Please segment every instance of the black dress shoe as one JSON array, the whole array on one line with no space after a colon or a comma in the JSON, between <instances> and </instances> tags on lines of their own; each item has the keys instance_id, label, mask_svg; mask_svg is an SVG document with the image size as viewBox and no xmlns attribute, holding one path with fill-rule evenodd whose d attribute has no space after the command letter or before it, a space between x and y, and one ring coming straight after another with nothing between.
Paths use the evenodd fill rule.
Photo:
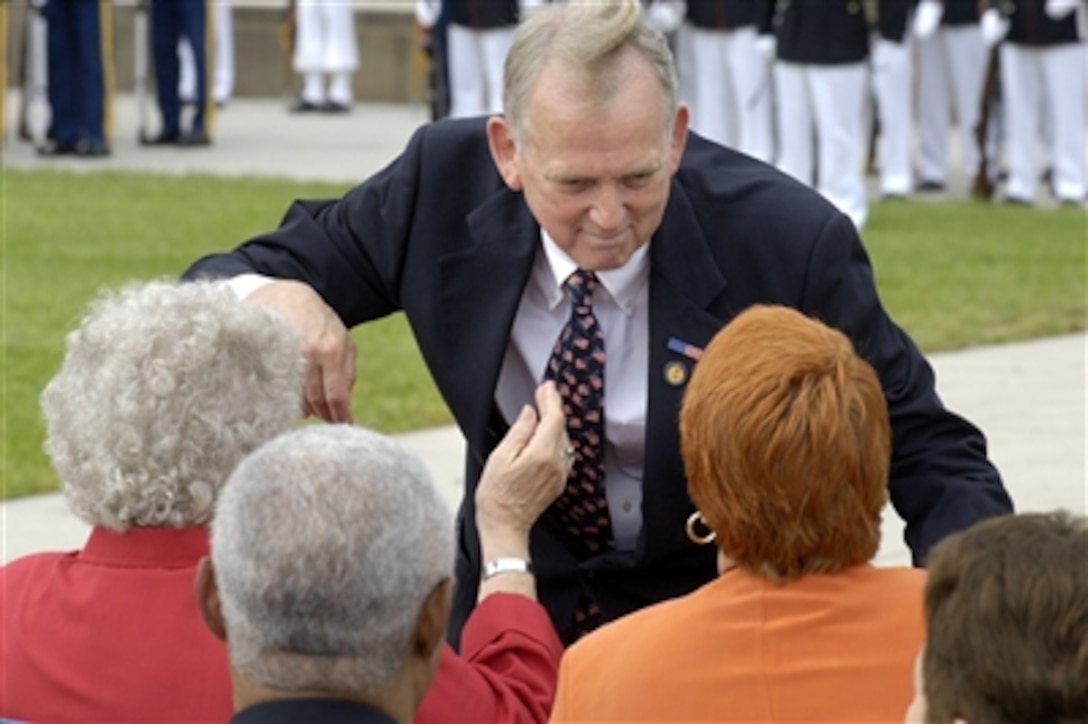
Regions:
<instances>
[{"instance_id":1,"label":"black dress shoe","mask_svg":"<svg viewBox=\"0 0 1088 724\"><path fill-rule=\"evenodd\" d=\"M1003 202L1007 205L1028 207L1033 206L1033 202L1028 199L1015 196L1006 196Z\"/></svg>"},{"instance_id":2,"label":"black dress shoe","mask_svg":"<svg viewBox=\"0 0 1088 724\"><path fill-rule=\"evenodd\" d=\"M178 142L181 133L175 131L171 132L163 131L156 136L148 138L141 138L140 143L145 146L151 146L172 145Z\"/></svg>"},{"instance_id":3,"label":"black dress shoe","mask_svg":"<svg viewBox=\"0 0 1088 724\"><path fill-rule=\"evenodd\" d=\"M317 112L322 110L323 106L311 103L305 100L301 100L290 107L289 112L294 113L298 113Z\"/></svg>"},{"instance_id":4,"label":"black dress shoe","mask_svg":"<svg viewBox=\"0 0 1088 724\"><path fill-rule=\"evenodd\" d=\"M110 149L103 142L99 141L80 140L76 145L75 150L75 154L80 157L89 158L105 157L110 155Z\"/></svg>"},{"instance_id":5,"label":"black dress shoe","mask_svg":"<svg viewBox=\"0 0 1088 724\"><path fill-rule=\"evenodd\" d=\"M178 146L185 147L194 147L207 146L211 144L211 139L204 131L192 131L179 136L176 142Z\"/></svg>"},{"instance_id":6,"label":"black dress shoe","mask_svg":"<svg viewBox=\"0 0 1088 724\"><path fill-rule=\"evenodd\" d=\"M924 180L918 184L917 191L922 192L929 192L933 193L945 191L945 184L942 182L930 180Z\"/></svg>"},{"instance_id":7,"label":"black dress shoe","mask_svg":"<svg viewBox=\"0 0 1088 724\"><path fill-rule=\"evenodd\" d=\"M325 113L336 114L340 114L349 113L351 109L349 105L332 101L329 101L323 105L322 109Z\"/></svg>"},{"instance_id":8,"label":"black dress shoe","mask_svg":"<svg viewBox=\"0 0 1088 724\"><path fill-rule=\"evenodd\" d=\"M78 143L66 142L59 142L48 139L45 143L37 148L38 155L44 157L57 157L67 155L75 155Z\"/></svg>"}]
</instances>

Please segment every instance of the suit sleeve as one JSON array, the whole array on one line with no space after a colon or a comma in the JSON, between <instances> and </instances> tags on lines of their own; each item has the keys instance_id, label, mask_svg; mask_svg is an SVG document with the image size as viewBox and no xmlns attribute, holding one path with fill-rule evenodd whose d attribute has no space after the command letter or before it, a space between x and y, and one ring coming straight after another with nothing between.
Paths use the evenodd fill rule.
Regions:
<instances>
[{"instance_id":1,"label":"suit sleeve","mask_svg":"<svg viewBox=\"0 0 1088 724\"><path fill-rule=\"evenodd\" d=\"M543 722L548 720L555 695L558 668L563 649L544 607L520 595L496 593L489 596L473 610L462 632L460 657L446 644L434 681L417 714L417 722L449 720L480 722Z\"/></svg>"},{"instance_id":2,"label":"suit sleeve","mask_svg":"<svg viewBox=\"0 0 1088 724\"><path fill-rule=\"evenodd\" d=\"M399 310L405 262L412 250L409 242L413 221L417 215L424 141L427 126L416 132L405 151L388 166L336 200L297 200L290 206L277 229L253 238L228 253L209 255L195 262L183 275L183 279L229 277L245 273L258 273L269 277L301 280L313 287L349 327Z\"/></svg>"},{"instance_id":3,"label":"suit sleeve","mask_svg":"<svg viewBox=\"0 0 1088 724\"><path fill-rule=\"evenodd\" d=\"M906 525L905 536L916 565L923 565L930 548L946 535L964 529L982 518L1012 512L1012 503L998 473L988 459L985 437L974 425L946 409L936 393L934 372L912 340L888 317L878 297L868 256L848 219L836 213L818 234L807 269L803 305L808 313L847 332L858 351L878 372L887 398L893 435L893 451L889 485L891 502Z\"/></svg>"}]
</instances>

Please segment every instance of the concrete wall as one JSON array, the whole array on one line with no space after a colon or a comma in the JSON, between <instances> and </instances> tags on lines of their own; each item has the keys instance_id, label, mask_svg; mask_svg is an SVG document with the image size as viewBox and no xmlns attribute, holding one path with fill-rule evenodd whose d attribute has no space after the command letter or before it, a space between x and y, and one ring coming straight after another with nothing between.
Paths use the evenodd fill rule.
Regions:
<instances>
[{"instance_id":1,"label":"concrete wall","mask_svg":"<svg viewBox=\"0 0 1088 724\"><path fill-rule=\"evenodd\" d=\"M388 0L384 2L356 2L355 26L360 55L360 67L353 78L356 100L378 102L405 102L421 100L425 97L426 63L420 49L411 3L403 0ZM277 96L298 94L300 83L281 47L280 35L286 0L267 0L263 2L236 2L233 11L235 50L235 96ZM132 89L134 58L133 29L134 6L132 2L118 2L113 6L114 56L118 91L125 92ZM27 4L22 0L10 2L7 45L9 85L17 86Z\"/></svg>"}]
</instances>

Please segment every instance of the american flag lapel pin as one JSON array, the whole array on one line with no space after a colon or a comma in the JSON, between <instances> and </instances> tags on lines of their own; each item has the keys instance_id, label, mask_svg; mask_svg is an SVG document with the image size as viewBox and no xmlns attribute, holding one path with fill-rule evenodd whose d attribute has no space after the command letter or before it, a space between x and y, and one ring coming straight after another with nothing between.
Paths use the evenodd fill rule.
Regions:
<instances>
[{"instance_id":1,"label":"american flag lapel pin","mask_svg":"<svg viewBox=\"0 0 1088 724\"><path fill-rule=\"evenodd\" d=\"M671 360L664 366L664 378L669 385L676 387L683 385L688 379L688 365L681 361ZM667 346L670 351L680 354L693 361L698 361L702 353L702 349L691 344L675 338L669 338Z\"/></svg>"},{"instance_id":2,"label":"american flag lapel pin","mask_svg":"<svg viewBox=\"0 0 1088 724\"><path fill-rule=\"evenodd\" d=\"M670 337L667 342L667 346L669 350L687 357L693 361L698 361L703 353L703 349L691 344L678 339L674 337Z\"/></svg>"}]
</instances>

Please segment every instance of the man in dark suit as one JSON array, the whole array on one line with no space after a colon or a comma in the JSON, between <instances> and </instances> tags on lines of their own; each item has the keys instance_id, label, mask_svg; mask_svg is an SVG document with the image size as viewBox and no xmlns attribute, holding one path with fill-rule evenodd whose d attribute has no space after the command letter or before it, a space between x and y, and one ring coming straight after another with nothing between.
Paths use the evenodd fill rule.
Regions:
<instances>
[{"instance_id":1,"label":"man in dark suit","mask_svg":"<svg viewBox=\"0 0 1088 724\"><path fill-rule=\"evenodd\" d=\"M276 232L255 238L230 254L207 257L192 266L186 276L235 276L238 293L280 307L296 324L311 364L305 399L311 412L329 420L348 420L355 351L346 327L404 310L435 381L467 440L466 491L461 513L452 639L471 609L483 565L475 532L472 493L483 463L553 360L574 355L573 333L603 331L603 349L592 355L598 374L568 387L570 437L582 436L567 494L574 506L553 505L534 527L531 547L541 598L565 641L640 606L690 591L715 576L715 555L690 543L683 527L692 511L679 455L677 416L683 388L703 346L732 317L755 302L789 305L845 331L881 376L894 429L894 453L889 491L918 564L937 540L984 517L1009 511L1012 504L986 455L983 435L944 408L936 395L932 371L908 336L889 319L878 299L867 257L851 221L811 190L772 168L687 133L688 109L677 101L673 60L663 36L646 24L637 0L546 5L523 21L506 64L506 116L446 121L420 128L401 157L337 201L295 203ZM591 462L603 472L605 501L592 517L604 542L570 530L573 512L601 502ZM601 376L606 390L603 416L583 413L586 399L600 400Z\"/></svg>"}]
</instances>

